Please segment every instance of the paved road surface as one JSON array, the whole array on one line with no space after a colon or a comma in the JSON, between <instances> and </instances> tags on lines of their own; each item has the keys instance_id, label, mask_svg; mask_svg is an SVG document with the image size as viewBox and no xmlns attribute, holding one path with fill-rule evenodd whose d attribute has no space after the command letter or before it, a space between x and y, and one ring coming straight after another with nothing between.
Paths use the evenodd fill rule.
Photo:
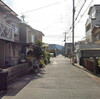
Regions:
<instances>
[{"instance_id":1,"label":"paved road surface","mask_svg":"<svg viewBox=\"0 0 100 99\"><path fill-rule=\"evenodd\" d=\"M86 74L83 70L71 65L70 61L62 56L58 56L57 58L53 58L51 64L47 65L42 72L43 74L44 75L40 74L40 78L39 76L30 81L25 87L16 94L14 96L12 93L7 95L7 96L2 97L2 99L100 99L100 84L98 83Z\"/></svg>"}]
</instances>

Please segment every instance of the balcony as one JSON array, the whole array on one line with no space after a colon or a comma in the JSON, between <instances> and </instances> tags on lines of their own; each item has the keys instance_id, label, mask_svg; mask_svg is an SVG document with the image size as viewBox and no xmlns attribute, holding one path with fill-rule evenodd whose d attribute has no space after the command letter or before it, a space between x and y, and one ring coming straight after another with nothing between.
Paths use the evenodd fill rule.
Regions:
<instances>
[{"instance_id":1,"label":"balcony","mask_svg":"<svg viewBox=\"0 0 100 99\"><path fill-rule=\"evenodd\" d=\"M14 41L14 32L11 26L7 23L1 20L0 21L0 39L10 41Z\"/></svg>"}]
</instances>

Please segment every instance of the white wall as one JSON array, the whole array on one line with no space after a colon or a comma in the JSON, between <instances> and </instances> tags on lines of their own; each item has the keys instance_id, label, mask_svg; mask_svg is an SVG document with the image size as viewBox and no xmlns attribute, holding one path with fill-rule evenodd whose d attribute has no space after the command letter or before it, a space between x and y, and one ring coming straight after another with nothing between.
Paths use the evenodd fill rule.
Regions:
<instances>
[{"instance_id":1,"label":"white wall","mask_svg":"<svg viewBox=\"0 0 100 99\"><path fill-rule=\"evenodd\" d=\"M27 32L26 37L27 35L26 42L29 43L34 43L34 38L35 36L33 32L30 28L27 27L26 30L26 34Z\"/></svg>"},{"instance_id":2,"label":"white wall","mask_svg":"<svg viewBox=\"0 0 100 99\"><path fill-rule=\"evenodd\" d=\"M94 26L96 25L100 25L100 13L98 14L97 15L97 10L100 10L100 6L94 6L93 8L92 6L91 12L89 14L89 18L87 20L86 25L87 27L90 22L91 24L90 31L89 29L86 33L86 38L90 41L88 42L93 42L92 37L92 33L91 32Z\"/></svg>"}]
</instances>

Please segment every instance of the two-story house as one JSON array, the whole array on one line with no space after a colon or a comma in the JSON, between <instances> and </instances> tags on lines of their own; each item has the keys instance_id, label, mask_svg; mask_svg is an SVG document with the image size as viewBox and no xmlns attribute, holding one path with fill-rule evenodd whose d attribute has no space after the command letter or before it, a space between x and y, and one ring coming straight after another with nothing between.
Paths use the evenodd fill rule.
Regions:
<instances>
[{"instance_id":1,"label":"two-story house","mask_svg":"<svg viewBox=\"0 0 100 99\"><path fill-rule=\"evenodd\" d=\"M20 37L19 35L21 46L21 52L25 57L27 54L27 52L31 50L32 51L33 50L33 46L35 42L34 39L35 35L31 26L24 23L20 23Z\"/></svg>"},{"instance_id":2,"label":"two-story house","mask_svg":"<svg viewBox=\"0 0 100 99\"><path fill-rule=\"evenodd\" d=\"M90 54L92 58L93 57L98 54L97 58L99 55L98 51L100 50L100 5L95 5L91 7L90 8L88 12L89 18L87 20L85 25L86 29L86 40L82 41L77 43L75 47L76 49L75 50L77 62L81 63L81 60L85 60L83 59L88 58L89 60L90 57L89 56ZM92 54L88 53L86 55L88 57L84 57L85 55L83 52L86 52L84 51L88 52L86 51L91 52L92 50Z\"/></svg>"},{"instance_id":3,"label":"two-story house","mask_svg":"<svg viewBox=\"0 0 100 99\"><path fill-rule=\"evenodd\" d=\"M100 38L98 33L94 33L96 32L96 28L100 26L100 5L95 5L91 7L90 8L88 13L89 17L87 20L86 25L86 41L92 43L96 43L96 40L97 42Z\"/></svg>"},{"instance_id":4,"label":"two-story house","mask_svg":"<svg viewBox=\"0 0 100 99\"><path fill-rule=\"evenodd\" d=\"M16 65L20 63L22 58L23 59L26 56L28 51L33 50L33 46L36 41L40 39L41 40L42 40L42 36L44 35L43 33L35 29L34 29L30 26L24 23L21 23L21 21L17 16L17 14L2 1L0 0L0 68L7 68L7 67Z\"/></svg>"},{"instance_id":5,"label":"two-story house","mask_svg":"<svg viewBox=\"0 0 100 99\"><path fill-rule=\"evenodd\" d=\"M19 42L19 26L20 20L21 19L17 18L17 14L4 3L5 2L0 1L0 67L5 68L7 66L9 66L14 65L18 63L20 55L19 57L19 53L20 49L18 42Z\"/></svg>"},{"instance_id":6,"label":"two-story house","mask_svg":"<svg viewBox=\"0 0 100 99\"><path fill-rule=\"evenodd\" d=\"M26 24L27 23L20 23L20 37L19 35L21 46L22 44L21 49L21 53L24 54L25 57L30 50L33 51L33 47L37 40L41 40L42 42L42 36L43 36L45 35L41 32L37 30L32 28L31 26Z\"/></svg>"},{"instance_id":7,"label":"two-story house","mask_svg":"<svg viewBox=\"0 0 100 99\"><path fill-rule=\"evenodd\" d=\"M42 42L44 34L40 31L35 29L32 30L35 32L35 43L37 40L41 40Z\"/></svg>"}]
</instances>

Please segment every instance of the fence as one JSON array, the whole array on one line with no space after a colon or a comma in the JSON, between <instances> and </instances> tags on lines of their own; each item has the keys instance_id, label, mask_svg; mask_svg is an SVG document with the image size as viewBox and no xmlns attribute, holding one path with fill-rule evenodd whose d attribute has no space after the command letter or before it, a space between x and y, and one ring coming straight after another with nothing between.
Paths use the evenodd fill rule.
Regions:
<instances>
[{"instance_id":1,"label":"fence","mask_svg":"<svg viewBox=\"0 0 100 99\"><path fill-rule=\"evenodd\" d=\"M8 75L7 80L8 83L14 81L17 77L27 73L29 72L29 68L28 63L24 63L19 65L18 65L11 67L10 67L6 69L4 69L4 71L8 71Z\"/></svg>"},{"instance_id":2,"label":"fence","mask_svg":"<svg viewBox=\"0 0 100 99\"><path fill-rule=\"evenodd\" d=\"M95 74L96 74L100 73L100 67L98 65L98 59L89 59L85 58L83 59L84 61L84 67L89 70Z\"/></svg>"},{"instance_id":3,"label":"fence","mask_svg":"<svg viewBox=\"0 0 100 99\"><path fill-rule=\"evenodd\" d=\"M86 59L85 62L86 68L91 71L94 72L95 70L94 64L94 60Z\"/></svg>"}]
</instances>

